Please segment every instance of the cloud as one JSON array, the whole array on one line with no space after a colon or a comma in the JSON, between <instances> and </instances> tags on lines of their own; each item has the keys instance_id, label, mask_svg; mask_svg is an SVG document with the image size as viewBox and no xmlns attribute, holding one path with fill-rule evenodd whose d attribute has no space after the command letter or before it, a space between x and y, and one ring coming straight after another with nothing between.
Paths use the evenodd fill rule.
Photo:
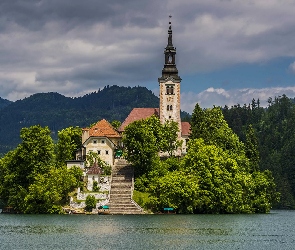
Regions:
<instances>
[{"instance_id":1,"label":"cloud","mask_svg":"<svg viewBox=\"0 0 295 250\"><path fill-rule=\"evenodd\" d=\"M134 86L139 85L149 87L160 76L164 61L163 50L167 43L168 14L172 13L173 41L177 49L177 63L181 76L198 74L228 68L238 64L262 64L278 58L287 57L294 61L295 53L295 21L294 17L295 7L295 0L247 0L243 1L235 0L164 0L160 1L152 0L135 1L131 0L90 0L86 1L76 0L14 0L1 0L0 8L0 97L15 100L37 92L55 91L66 95L91 92L106 85ZM195 93L192 86L191 92Z\"/></svg>"},{"instance_id":2,"label":"cloud","mask_svg":"<svg viewBox=\"0 0 295 250\"><path fill-rule=\"evenodd\" d=\"M181 109L190 113L192 112L197 102L202 108L211 108L214 106L219 106L223 107L226 105L230 107L239 103L242 107L245 103L247 105L252 102L253 98L257 101L259 98L261 107L266 107L268 104L268 98L271 97L272 98L280 96L284 94L288 97L295 97L295 86L291 86L289 87L282 87L264 88L258 89L252 88L238 89L226 90L221 88L217 89L212 87L205 90L200 93L186 92L181 94Z\"/></svg>"}]
</instances>

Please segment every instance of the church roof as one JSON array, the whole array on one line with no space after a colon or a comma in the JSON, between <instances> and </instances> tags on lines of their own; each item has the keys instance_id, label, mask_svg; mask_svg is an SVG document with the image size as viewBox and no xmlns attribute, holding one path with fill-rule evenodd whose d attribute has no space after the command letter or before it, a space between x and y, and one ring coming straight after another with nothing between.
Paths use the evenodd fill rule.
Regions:
<instances>
[{"instance_id":1,"label":"church roof","mask_svg":"<svg viewBox=\"0 0 295 250\"><path fill-rule=\"evenodd\" d=\"M121 125L118 130L118 131L123 132L126 126L133 122L138 120L145 119L154 115L158 117L159 115L159 108L134 108L130 113L123 123Z\"/></svg>"},{"instance_id":2,"label":"church roof","mask_svg":"<svg viewBox=\"0 0 295 250\"><path fill-rule=\"evenodd\" d=\"M98 165L97 162L94 162L93 166L88 170L87 174L89 175L90 174L94 175L95 174L101 174L101 169Z\"/></svg>"},{"instance_id":3,"label":"church roof","mask_svg":"<svg viewBox=\"0 0 295 250\"><path fill-rule=\"evenodd\" d=\"M189 122L181 122L181 134L184 136L189 136L190 134L190 130L191 126Z\"/></svg>"},{"instance_id":4,"label":"church roof","mask_svg":"<svg viewBox=\"0 0 295 250\"><path fill-rule=\"evenodd\" d=\"M98 122L89 129L83 129L85 130L89 130L89 137L93 136L100 137L107 137L112 138L117 137L121 137L120 135L113 127L109 122L104 119Z\"/></svg>"}]
</instances>

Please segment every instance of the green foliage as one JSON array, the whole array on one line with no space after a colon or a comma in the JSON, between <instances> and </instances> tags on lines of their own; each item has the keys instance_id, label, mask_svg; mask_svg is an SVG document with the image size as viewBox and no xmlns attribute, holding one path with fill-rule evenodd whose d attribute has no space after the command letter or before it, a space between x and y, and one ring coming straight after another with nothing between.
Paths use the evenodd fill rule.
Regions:
<instances>
[{"instance_id":1,"label":"green foliage","mask_svg":"<svg viewBox=\"0 0 295 250\"><path fill-rule=\"evenodd\" d=\"M150 194L148 205L155 211L160 211L165 207L172 207L178 213L262 213L269 212L273 203L277 201L279 196L275 189L274 179L269 171L259 172L258 167L259 155L257 151L257 142L255 139L254 131L250 126L247 135L246 148L238 137L229 127L224 118L220 108L215 107L212 109L202 110L197 104L191 119L192 131L187 153L181 160L173 157L161 161L156 157L152 158L148 169L146 168L144 173L136 179L135 184L136 189L142 192L146 192ZM143 136L144 132L139 136L141 130L137 131L139 137ZM141 156L138 151L137 154L139 161ZM154 134L150 130L149 135ZM156 139L154 145L158 145ZM137 129L141 124L137 124ZM157 154L155 146L155 155Z\"/></svg>"},{"instance_id":2,"label":"green foliage","mask_svg":"<svg viewBox=\"0 0 295 250\"><path fill-rule=\"evenodd\" d=\"M59 164L65 164L66 159L67 160L72 160L76 158L76 151L81 145L81 140L82 132L81 128L77 127L70 127L62 130L58 132L57 152L56 159Z\"/></svg>"},{"instance_id":3,"label":"green foliage","mask_svg":"<svg viewBox=\"0 0 295 250\"><path fill-rule=\"evenodd\" d=\"M121 122L117 120L113 120L111 123L112 126L116 129L117 129L121 126Z\"/></svg>"},{"instance_id":4,"label":"green foliage","mask_svg":"<svg viewBox=\"0 0 295 250\"><path fill-rule=\"evenodd\" d=\"M95 181L93 183L93 189L91 189L95 192L98 192L100 189L99 185L98 187L98 183L99 182Z\"/></svg>"},{"instance_id":5,"label":"green foliage","mask_svg":"<svg viewBox=\"0 0 295 250\"><path fill-rule=\"evenodd\" d=\"M245 152L247 157L250 161L250 167L252 172L260 170L259 169L259 163L260 159L258 145L258 140L255 134L255 132L252 125L249 125L247 131L246 136L246 140L245 144L246 152Z\"/></svg>"},{"instance_id":6,"label":"green foliage","mask_svg":"<svg viewBox=\"0 0 295 250\"><path fill-rule=\"evenodd\" d=\"M50 136L50 131L47 127L43 128L39 126L33 126L29 128L22 128L21 133L22 143L14 150L6 154L0 161L0 169L1 173L0 178L0 196L7 205L11 206L17 211L23 213L62 213L61 205L68 201L68 193L72 191L80 182L82 175L82 171L78 168L73 167L69 170L61 166L56 167L55 163L54 146L53 142Z\"/></svg>"},{"instance_id":7,"label":"green foliage","mask_svg":"<svg viewBox=\"0 0 295 250\"><path fill-rule=\"evenodd\" d=\"M243 143L239 140L238 136L231 130L225 120L221 110L218 106L211 109L202 110L198 104L196 104L195 108L192 115L191 124L191 133L190 138L193 139L199 138L203 138L205 143L215 145L222 148L222 149L231 151L233 153L239 154L244 151L244 147Z\"/></svg>"},{"instance_id":8,"label":"green foliage","mask_svg":"<svg viewBox=\"0 0 295 250\"><path fill-rule=\"evenodd\" d=\"M197 178L193 175L189 175L182 171L173 171L159 178L150 185L149 190L151 194L151 201L152 206L155 211L161 211L165 207L171 207L175 209L179 213L193 213L197 202L198 196L198 182Z\"/></svg>"},{"instance_id":9,"label":"green foliage","mask_svg":"<svg viewBox=\"0 0 295 250\"><path fill-rule=\"evenodd\" d=\"M138 176L142 175L149 172L153 170L153 168L159 164L159 158L158 154L160 151L165 152L172 156L177 148L181 145L177 140L178 130L179 132L177 123L173 122L168 122L162 125L157 117L153 116L143 120L136 121L128 125L125 129L123 137L123 142L126 149L125 158L136 166L136 172Z\"/></svg>"},{"instance_id":10,"label":"green foliage","mask_svg":"<svg viewBox=\"0 0 295 250\"><path fill-rule=\"evenodd\" d=\"M226 107L223 109L223 113L229 125L239 136L245 142L246 150L246 155L250 158L252 172L259 168L263 170L271 170L277 185L277 189L281 194L281 198L280 202L276 204L276 208L295 208L295 164L294 159L295 153L295 129L294 125L295 119L295 111L294 100L290 99L285 95L268 99L269 105L267 109L261 108L259 100L255 101L253 98L251 105L240 107L240 105L236 105L230 108ZM249 130L250 125L253 131Z\"/></svg>"},{"instance_id":11,"label":"green foliage","mask_svg":"<svg viewBox=\"0 0 295 250\"><path fill-rule=\"evenodd\" d=\"M136 166L137 166L139 175L143 174L151 170L152 162L157 156L160 147L159 142L159 138L156 137L159 131L160 125L159 119L153 116L154 117L149 118L145 120L136 121L128 125L125 129L122 142L123 141L124 145L127 150L126 159L131 162Z\"/></svg>"},{"instance_id":12,"label":"green foliage","mask_svg":"<svg viewBox=\"0 0 295 250\"><path fill-rule=\"evenodd\" d=\"M162 136L162 141L161 150L164 152L168 152L169 156L172 157L177 149L182 147L182 141L178 141L178 136L179 130L178 123L177 123L173 121L166 121L161 127L162 133L161 138Z\"/></svg>"},{"instance_id":13,"label":"green foliage","mask_svg":"<svg viewBox=\"0 0 295 250\"><path fill-rule=\"evenodd\" d=\"M112 169L110 165L103 161L100 157L98 153L91 151L86 155L86 166L89 167L94 166L92 165L96 162L102 169L103 174L106 175L111 175L111 171Z\"/></svg>"},{"instance_id":14,"label":"green foliage","mask_svg":"<svg viewBox=\"0 0 295 250\"><path fill-rule=\"evenodd\" d=\"M87 206L85 207L86 211L92 211L92 209L96 207L96 204L97 202L94 196L92 195L88 195L86 198L85 205Z\"/></svg>"},{"instance_id":15,"label":"green foliage","mask_svg":"<svg viewBox=\"0 0 295 250\"><path fill-rule=\"evenodd\" d=\"M146 210L150 210L151 208L150 203L151 205L149 193L142 192L135 190L133 192L133 196L132 199L143 208Z\"/></svg>"}]
</instances>

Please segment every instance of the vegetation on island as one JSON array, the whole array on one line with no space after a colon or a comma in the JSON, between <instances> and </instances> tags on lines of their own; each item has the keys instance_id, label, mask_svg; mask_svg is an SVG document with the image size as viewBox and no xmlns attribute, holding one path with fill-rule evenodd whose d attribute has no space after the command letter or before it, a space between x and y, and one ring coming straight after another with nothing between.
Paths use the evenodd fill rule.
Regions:
<instances>
[{"instance_id":1,"label":"vegetation on island","mask_svg":"<svg viewBox=\"0 0 295 250\"><path fill-rule=\"evenodd\" d=\"M241 106L238 104L231 107L226 106L222 109L225 119L233 130L243 142L247 143L247 128L252 125L252 130L257 139L257 147L261 157L255 161L259 162L260 170L270 170L273 174L278 191L281 193L281 197L280 202L276 204L276 208L291 209L295 209L295 125L295 108L294 99L289 98L285 95L268 99L268 107L264 108L260 106L260 101L253 99L251 104ZM252 154L248 150L247 154Z\"/></svg>"},{"instance_id":2,"label":"vegetation on island","mask_svg":"<svg viewBox=\"0 0 295 250\"><path fill-rule=\"evenodd\" d=\"M197 104L192 117L185 117L192 124L192 132L187 153L183 158L175 157L175 150L178 144L174 123L161 125L155 117L147 121L139 121L129 125L130 129L125 135L125 143L130 150L124 155L134 164L136 171L135 194L145 207L156 211L168 206L174 207L177 212L193 213L267 212L273 204L276 208L295 208L295 162L294 158L295 112L294 100L284 95L273 99L269 98L267 108L261 107L259 100L253 100L251 104L242 106L238 104L231 107L202 109ZM111 124L117 127L133 107L158 107L158 98L151 100L152 93L140 87L130 88L112 86L80 98L68 98L56 93L38 94L17 102L11 102L1 99L0 116L0 150L3 154L0 160L0 205L10 205L24 213L57 213L61 211L61 205L68 202L68 192L72 191L74 185L79 186L80 170L66 170L64 159L73 159L75 149L81 145L81 130L77 127L67 128L71 125L86 126L102 118L115 121ZM161 158L157 155L159 151L165 152L166 157ZM95 160L95 155L88 159L88 165ZM110 104L110 95L117 99ZM142 98L134 98L139 95L147 97L141 102ZM15 139L21 130L20 139ZM105 166L105 171L109 172L109 166ZM282 195L278 203L278 192ZM118 111L122 116L117 116ZM132 137L137 138L132 142Z\"/></svg>"},{"instance_id":3,"label":"vegetation on island","mask_svg":"<svg viewBox=\"0 0 295 250\"><path fill-rule=\"evenodd\" d=\"M81 168L75 167L67 169L64 161L64 157L71 156L74 150L82 143L76 139L81 137L81 129L71 127L64 130L60 131L57 145L54 144L50 135L51 133L48 127L44 127L37 125L29 128L23 128L20 133L22 141L15 150L9 152L4 157L0 159L0 196L3 203L14 208L15 211L22 213L62 213L62 205L69 202L69 198L68 194L80 185L80 180L82 176Z\"/></svg>"},{"instance_id":4,"label":"vegetation on island","mask_svg":"<svg viewBox=\"0 0 295 250\"><path fill-rule=\"evenodd\" d=\"M270 171L260 171L256 160L259 154L252 128L248 127L247 144L242 143L234 132L230 129L223 116L221 109L216 107L203 110L197 104L191 118L191 134L187 154L182 158L174 156L177 152L177 130L173 130L176 126L161 125L158 119L154 117L139 121L129 125L125 130L123 140L127 150L126 159L133 163L136 171L135 190L149 194L149 199L137 199L140 204L153 211L160 211L165 207L171 207L178 213L264 213L269 212L274 202L278 201L279 195L276 191L274 180ZM169 156L161 159L158 153L159 151L166 152ZM170 135L170 140L167 144L167 135Z\"/></svg>"}]
</instances>

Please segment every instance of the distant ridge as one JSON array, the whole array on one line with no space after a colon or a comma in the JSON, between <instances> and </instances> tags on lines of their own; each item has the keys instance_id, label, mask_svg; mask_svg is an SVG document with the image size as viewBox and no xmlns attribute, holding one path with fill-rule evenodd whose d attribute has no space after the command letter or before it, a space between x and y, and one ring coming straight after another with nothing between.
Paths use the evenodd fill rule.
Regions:
<instances>
[{"instance_id":1,"label":"distant ridge","mask_svg":"<svg viewBox=\"0 0 295 250\"><path fill-rule=\"evenodd\" d=\"M57 140L57 132L62 129L71 126L75 126L86 127L99 120L104 119L111 121L116 120L123 121L134 107L146 107L157 108L159 105L159 98L154 95L151 91L144 87L120 87L115 85L113 86L107 86L101 90L87 94L82 97L73 98L64 96L58 93L38 93L24 99L12 102L0 98L0 104L4 108L0 108L0 154L3 154L16 147L20 142L19 133L21 128L39 124L42 126L48 126L52 132L52 137Z\"/></svg>"},{"instance_id":2,"label":"distant ridge","mask_svg":"<svg viewBox=\"0 0 295 250\"><path fill-rule=\"evenodd\" d=\"M0 110L7 106L11 103L13 103L11 101L4 99L0 97Z\"/></svg>"}]
</instances>

